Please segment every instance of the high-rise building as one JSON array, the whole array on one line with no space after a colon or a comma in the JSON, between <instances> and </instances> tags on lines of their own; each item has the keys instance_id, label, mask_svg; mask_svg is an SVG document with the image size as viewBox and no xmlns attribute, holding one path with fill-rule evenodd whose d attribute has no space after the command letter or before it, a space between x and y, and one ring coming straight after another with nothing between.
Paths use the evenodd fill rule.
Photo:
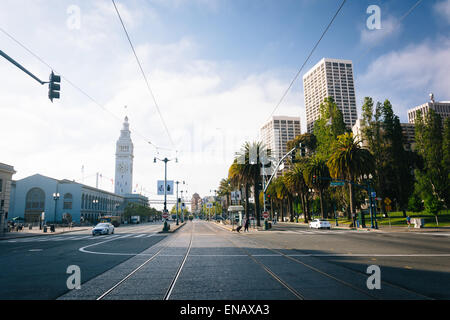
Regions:
<instances>
[{"instance_id":1,"label":"high-rise building","mask_svg":"<svg viewBox=\"0 0 450 320\"><path fill-rule=\"evenodd\" d=\"M415 123L415 119L417 118L418 111L421 111L422 115L425 115L431 109L441 116L442 120L443 121L450 116L450 101L434 101L434 96L431 92L430 97L430 101L416 107L408 110L408 123Z\"/></svg>"},{"instance_id":2,"label":"high-rise building","mask_svg":"<svg viewBox=\"0 0 450 320\"><path fill-rule=\"evenodd\" d=\"M308 134L313 132L314 123L320 116L320 104L328 97L332 96L342 114L346 125L351 130L357 119L356 98L355 93L352 60L347 60L323 58L311 69L303 76L304 94L306 112L307 128Z\"/></svg>"},{"instance_id":3,"label":"high-rise building","mask_svg":"<svg viewBox=\"0 0 450 320\"><path fill-rule=\"evenodd\" d=\"M130 134L129 126L128 117L125 117L121 134L116 144L116 156L115 179L115 193L120 195L131 194L132 192L133 161L134 156L133 153L133 145Z\"/></svg>"},{"instance_id":4,"label":"high-rise building","mask_svg":"<svg viewBox=\"0 0 450 320\"><path fill-rule=\"evenodd\" d=\"M301 128L300 117L277 116L273 116L261 129L261 138L267 149L270 150L270 156L278 163L281 159L289 150L287 150L287 142L294 139L297 136L301 134Z\"/></svg>"}]
</instances>

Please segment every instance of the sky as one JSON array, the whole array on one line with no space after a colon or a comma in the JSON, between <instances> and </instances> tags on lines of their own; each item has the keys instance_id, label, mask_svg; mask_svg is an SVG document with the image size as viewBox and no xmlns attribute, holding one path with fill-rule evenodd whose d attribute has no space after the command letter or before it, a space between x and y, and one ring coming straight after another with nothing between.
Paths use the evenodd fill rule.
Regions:
<instances>
[{"instance_id":1,"label":"sky","mask_svg":"<svg viewBox=\"0 0 450 320\"><path fill-rule=\"evenodd\" d=\"M213 195L243 143L259 139L259 130L267 120L340 5L341 0L115 0L157 102L158 109L148 89L111 1L107 0L1 0L0 5L0 48L40 78L46 81L52 69L63 77L61 99L50 103L46 88L0 57L0 162L15 166L15 181L37 173L60 179L69 179L95 186L95 173L101 173L100 187L111 192L115 166L115 148L124 117L128 115L135 149L133 188L155 200L157 180L164 179L164 163L153 163L153 157L179 159L168 163L168 179L187 182L181 189L190 198L195 191L202 196ZM348 59L354 62L355 84L359 116L364 97L371 96L376 101L390 100L402 122L407 122L407 109L425 103L432 91L437 101L450 100L450 0L424 0L407 15L417 0L348 0L274 115L300 116L304 133L307 129L301 76L324 57ZM367 10L373 4L380 8L380 29L369 29L367 22L373 13ZM81 169L84 165L84 181Z\"/></svg>"}]
</instances>

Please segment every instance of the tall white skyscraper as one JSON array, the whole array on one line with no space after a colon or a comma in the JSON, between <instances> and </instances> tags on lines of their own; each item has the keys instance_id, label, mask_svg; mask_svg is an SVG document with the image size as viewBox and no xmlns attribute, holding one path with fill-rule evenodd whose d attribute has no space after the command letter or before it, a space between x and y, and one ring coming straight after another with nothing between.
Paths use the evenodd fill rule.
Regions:
<instances>
[{"instance_id":1,"label":"tall white skyscraper","mask_svg":"<svg viewBox=\"0 0 450 320\"><path fill-rule=\"evenodd\" d=\"M129 126L128 117L125 117L121 134L116 144L116 156L115 179L115 193L121 195L128 194L132 193L133 157L133 145L130 134Z\"/></svg>"},{"instance_id":2,"label":"tall white skyscraper","mask_svg":"<svg viewBox=\"0 0 450 320\"><path fill-rule=\"evenodd\" d=\"M271 156L278 163L281 159L289 150L287 150L287 142L294 139L297 136L301 134L301 126L300 117L274 116L261 128L260 132L262 141L265 144L266 148L271 150Z\"/></svg>"},{"instance_id":3,"label":"tall white skyscraper","mask_svg":"<svg viewBox=\"0 0 450 320\"><path fill-rule=\"evenodd\" d=\"M307 132L312 133L315 121L320 117L320 105L326 97L332 97L343 114L344 122L350 130L357 120L356 98L355 93L353 71L352 60L347 60L323 58L311 69L303 76L304 94L307 123Z\"/></svg>"}]
</instances>

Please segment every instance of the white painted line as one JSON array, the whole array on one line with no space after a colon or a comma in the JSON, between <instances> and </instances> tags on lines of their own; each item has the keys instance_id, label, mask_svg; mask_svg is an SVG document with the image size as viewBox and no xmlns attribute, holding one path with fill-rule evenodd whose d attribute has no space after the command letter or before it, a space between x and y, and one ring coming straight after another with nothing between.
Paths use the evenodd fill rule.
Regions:
<instances>
[{"instance_id":1,"label":"white painted line","mask_svg":"<svg viewBox=\"0 0 450 320\"><path fill-rule=\"evenodd\" d=\"M140 234L133 237L134 238L140 238L146 236L146 234Z\"/></svg>"},{"instance_id":2,"label":"white painted line","mask_svg":"<svg viewBox=\"0 0 450 320\"><path fill-rule=\"evenodd\" d=\"M40 252L44 250L42 249L31 249L27 251L31 252Z\"/></svg>"}]
</instances>

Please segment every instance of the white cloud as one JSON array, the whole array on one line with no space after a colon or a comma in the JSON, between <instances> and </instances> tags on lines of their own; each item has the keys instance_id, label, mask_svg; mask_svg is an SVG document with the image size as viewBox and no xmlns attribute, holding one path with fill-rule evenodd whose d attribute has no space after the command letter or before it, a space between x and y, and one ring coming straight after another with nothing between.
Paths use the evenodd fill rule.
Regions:
<instances>
[{"instance_id":1,"label":"white cloud","mask_svg":"<svg viewBox=\"0 0 450 320\"><path fill-rule=\"evenodd\" d=\"M443 0L443 1L436 3L433 7L434 11L440 16L444 18L447 22L449 25L450 23L450 0Z\"/></svg>"},{"instance_id":2,"label":"white cloud","mask_svg":"<svg viewBox=\"0 0 450 320\"><path fill-rule=\"evenodd\" d=\"M379 44L389 37L394 37L400 34L402 30L402 26L397 19L391 16L387 16L381 15L381 29L376 29L370 30L365 26L361 29L360 36L360 41L362 45L371 47Z\"/></svg>"},{"instance_id":3,"label":"white cloud","mask_svg":"<svg viewBox=\"0 0 450 320\"><path fill-rule=\"evenodd\" d=\"M195 39L187 37L168 43L156 43L148 41L135 41L136 48L171 134L179 150L180 163L169 163L169 178L187 180L191 196L194 191L204 195L217 186L221 178L226 176L234 154L245 140L254 139L291 80L277 69L260 74L247 74L229 62L203 60L198 58L201 46ZM134 185L144 186L154 199L156 180L163 178L163 167L151 161L157 152L139 134L161 146L170 146L157 112L148 92L130 48L111 7L103 8L101 3L83 8L82 28L78 31L69 30L65 25L67 3L61 4L56 25L55 15L46 10L47 2L29 5L30 10L36 9L39 14L26 13L26 24L21 25L13 18L20 15L25 2L0 3L1 26L8 30L14 30L15 36L121 119L128 113L135 147L135 164ZM85 166L86 183L95 184L95 172L101 172L105 178L102 184L107 190L110 185L106 177L113 178L115 145L122 123L100 108L63 80L62 98L51 105L47 98L47 88L39 85L15 68L2 60L0 64L0 74L8 76L8 82L3 84L0 90L0 110L2 117L0 136L1 161L15 166L17 173L14 179L20 179L32 174L39 173L58 178L81 179L81 165ZM9 39L0 34L5 50L39 75L46 75L51 71ZM289 95L276 114L301 115L303 101L301 86ZM131 6L123 11L125 19L138 18L134 28L139 29L139 16ZM57 40L47 36L52 29ZM8 8L9 16L5 17L3 8ZM170 155L163 150L159 150L161 156ZM40 29L32 29L32 25L38 25Z\"/></svg>"},{"instance_id":4,"label":"white cloud","mask_svg":"<svg viewBox=\"0 0 450 320\"><path fill-rule=\"evenodd\" d=\"M450 47L450 38L445 39L437 39L433 41L425 41L419 44L409 46L401 50L390 52L380 57L370 64L366 73L357 77L356 81L361 99L365 96L371 96L381 101L385 99L390 99L394 106L395 111L403 121L407 121L407 109L417 106L427 101L429 92L433 92L437 100L450 100L448 88L450 88Z\"/></svg>"}]
</instances>

